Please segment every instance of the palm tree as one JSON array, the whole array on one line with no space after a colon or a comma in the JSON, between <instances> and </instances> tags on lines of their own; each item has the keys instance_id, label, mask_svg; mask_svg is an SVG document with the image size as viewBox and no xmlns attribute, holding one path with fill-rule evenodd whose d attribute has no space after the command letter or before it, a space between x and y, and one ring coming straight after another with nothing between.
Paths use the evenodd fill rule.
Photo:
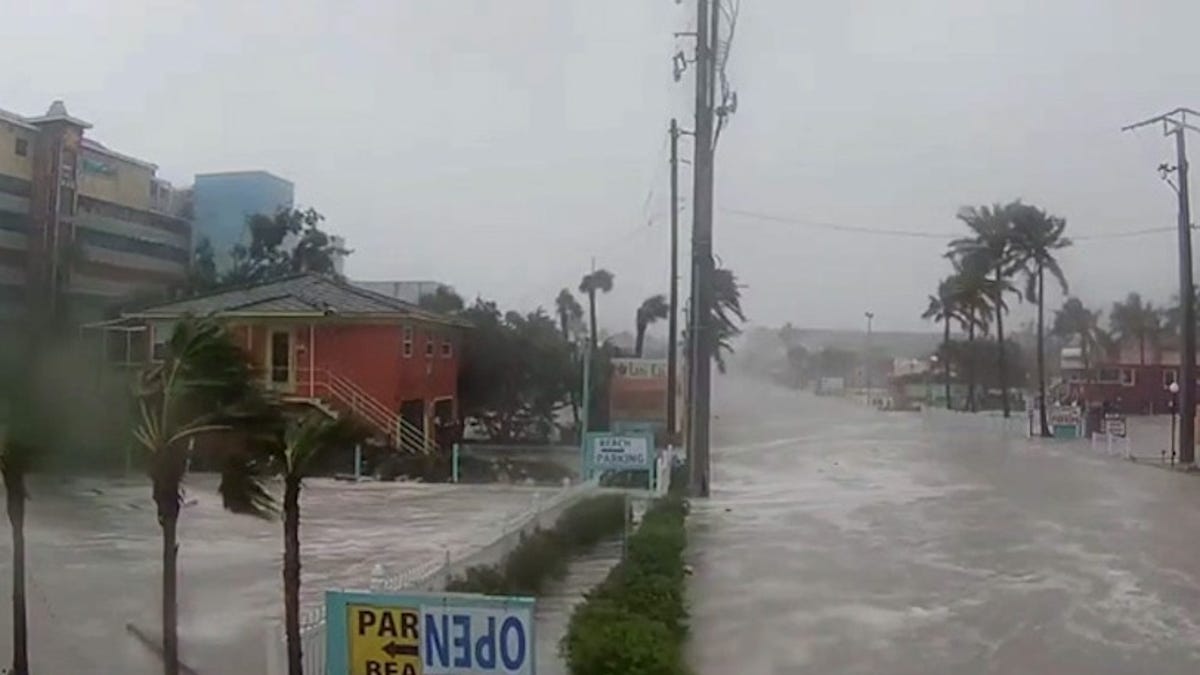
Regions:
<instances>
[{"instance_id":1,"label":"palm tree","mask_svg":"<svg viewBox=\"0 0 1200 675\"><path fill-rule=\"evenodd\" d=\"M1157 349L1165 332L1163 313L1148 302L1143 303L1139 293L1130 293L1124 303L1118 302L1113 304L1109 319L1112 334L1123 342L1136 340L1139 350L1139 360L1141 365L1146 365L1146 349L1147 345Z\"/></svg>"},{"instance_id":2,"label":"palm tree","mask_svg":"<svg viewBox=\"0 0 1200 675\"><path fill-rule=\"evenodd\" d=\"M1100 312L1088 310L1079 299L1071 297L1067 299L1060 310L1055 311L1051 334L1066 339L1079 338L1085 375L1085 379L1090 382L1093 368L1093 357L1106 351L1110 344L1108 337L1099 327Z\"/></svg>"},{"instance_id":3,"label":"palm tree","mask_svg":"<svg viewBox=\"0 0 1200 675\"><path fill-rule=\"evenodd\" d=\"M921 318L942 322L943 328L942 360L946 403L947 410L952 409L950 343L951 321L959 321L959 313L957 305L957 300L954 290L954 282L952 278L947 278L938 283L937 295L930 295L928 308L922 313Z\"/></svg>"},{"instance_id":4,"label":"palm tree","mask_svg":"<svg viewBox=\"0 0 1200 675\"><path fill-rule=\"evenodd\" d=\"M1070 245L1070 240L1064 236L1066 221L1062 218L1049 215L1039 208L1018 203L1009 208L1012 221L1011 244L1012 268L1024 272L1026 282L1025 293L1026 299L1037 302L1037 363L1039 390L1040 430L1042 436L1051 437L1046 410L1045 335L1044 306L1045 274L1049 271L1065 294L1069 286L1055 256L1055 252Z\"/></svg>"},{"instance_id":5,"label":"palm tree","mask_svg":"<svg viewBox=\"0 0 1200 675\"><path fill-rule=\"evenodd\" d=\"M569 289L563 288L559 293L555 301L556 311L564 340L571 342L571 329L582 319L583 309Z\"/></svg>"},{"instance_id":6,"label":"palm tree","mask_svg":"<svg viewBox=\"0 0 1200 675\"><path fill-rule=\"evenodd\" d=\"M179 321L167 343L165 358L141 371L136 390L140 420L133 434L147 455L147 467L162 535L162 644L165 675L180 674L177 625L177 528L181 505L180 488L186 470L189 448L197 437L205 433L249 429L270 417L270 409L264 406L250 374L247 357L213 320L189 318ZM220 491L225 507L234 512L264 515L270 512L271 498L252 477L257 472L253 453L227 451L222 458Z\"/></svg>"},{"instance_id":7,"label":"palm tree","mask_svg":"<svg viewBox=\"0 0 1200 675\"><path fill-rule=\"evenodd\" d=\"M951 288L961 320L967 331L967 346L964 353L972 353L977 328L985 334L988 328L988 316L994 297L1003 302L997 283L987 276L988 268L984 266L981 257L969 256L963 260L955 262L956 273L951 279ZM974 360L964 359L963 365L967 378L967 393L966 410L973 412L977 410L976 390L977 374L974 367Z\"/></svg>"},{"instance_id":8,"label":"palm tree","mask_svg":"<svg viewBox=\"0 0 1200 675\"><path fill-rule=\"evenodd\" d=\"M710 315L713 343L711 357L718 367L718 371L722 373L726 372L725 354L733 354L732 340L742 333L740 326L746 319L740 302L742 285L738 283L735 272L726 268L715 268L713 276L713 302ZM684 358L690 357L691 342L688 338L688 331L684 329ZM685 315L690 312L690 302L685 310ZM689 389L691 373L689 369Z\"/></svg>"},{"instance_id":9,"label":"palm tree","mask_svg":"<svg viewBox=\"0 0 1200 675\"><path fill-rule=\"evenodd\" d=\"M614 275L606 269L598 269L584 276L581 280L578 291L587 295L589 302L590 343L594 352L598 344L597 331L596 302L596 292L608 293L613 289Z\"/></svg>"},{"instance_id":10,"label":"palm tree","mask_svg":"<svg viewBox=\"0 0 1200 675\"><path fill-rule=\"evenodd\" d=\"M658 294L646 298L636 312L636 332L635 349L636 355L640 358L643 354L644 340L647 329L654 322L667 318L670 311L665 295Z\"/></svg>"},{"instance_id":11,"label":"palm tree","mask_svg":"<svg viewBox=\"0 0 1200 675\"><path fill-rule=\"evenodd\" d=\"M741 326L746 320L741 304L741 290L743 286L739 284L735 273L729 269L720 267L713 270L713 299L711 320L713 328L713 358L718 367L718 371L722 373L726 372L726 365L723 354L733 354L732 340L741 334Z\"/></svg>"},{"instance_id":12,"label":"palm tree","mask_svg":"<svg viewBox=\"0 0 1200 675\"><path fill-rule=\"evenodd\" d=\"M1008 389L1003 317L1007 309L1003 297L1005 293L1016 291L1007 278L1012 275L1011 262L1012 223L1010 215L1013 205L994 204L990 206L960 208L958 216L974 233L973 237L954 240L950 243L951 255L960 259L971 256L979 258L977 264L990 271L993 276L995 295L990 299L996 321L998 349L997 353L1003 415L1007 418L1011 415Z\"/></svg>"},{"instance_id":13,"label":"palm tree","mask_svg":"<svg viewBox=\"0 0 1200 675\"><path fill-rule=\"evenodd\" d=\"M269 451L274 465L281 468L284 487L282 506L284 541L283 581L288 675L303 675L303 659L299 620L301 579L300 532L300 495L304 480L330 451L344 449L361 438L361 432L343 418L336 420L315 409L302 418L287 425L281 442L274 444Z\"/></svg>"}]
</instances>

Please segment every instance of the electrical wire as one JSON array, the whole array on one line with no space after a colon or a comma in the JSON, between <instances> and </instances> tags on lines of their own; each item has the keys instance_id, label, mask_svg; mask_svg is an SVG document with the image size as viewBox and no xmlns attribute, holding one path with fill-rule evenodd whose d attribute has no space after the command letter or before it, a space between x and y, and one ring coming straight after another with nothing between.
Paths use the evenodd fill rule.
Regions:
<instances>
[{"instance_id":1,"label":"electrical wire","mask_svg":"<svg viewBox=\"0 0 1200 675\"><path fill-rule=\"evenodd\" d=\"M947 241L960 238L967 234L963 232L945 233L903 229L839 224L835 223L800 219L731 208L720 208L719 211L726 214L756 220L838 232L869 235L938 240ZM1174 225L1126 231L1073 235L1069 237L1072 241L1091 241L1129 238L1176 231Z\"/></svg>"}]
</instances>

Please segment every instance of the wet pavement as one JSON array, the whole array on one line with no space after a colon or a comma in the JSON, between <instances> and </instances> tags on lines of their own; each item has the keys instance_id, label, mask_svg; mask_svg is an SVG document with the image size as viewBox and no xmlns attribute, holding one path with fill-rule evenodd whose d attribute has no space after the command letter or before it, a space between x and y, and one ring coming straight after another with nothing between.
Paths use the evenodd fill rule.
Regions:
<instances>
[{"instance_id":1,"label":"wet pavement","mask_svg":"<svg viewBox=\"0 0 1200 675\"><path fill-rule=\"evenodd\" d=\"M537 635L537 675L567 675L568 671L565 664L559 655L559 644L566 631L572 612L583 600L586 593L601 583L621 557L623 544L620 538L599 543L595 549L574 559L570 562L567 574L563 579L553 582L537 600L535 615Z\"/></svg>"},{"instance_id":2,"label":"wet pavement","mask_svg":"<svg viewBox=\"0 0 1200 675\"><path fill-rule=\"evenodd\" d=\"M38 481L32 486L28 526L30 640L34 672L139 675L161 672L161 662L124 628L129 622L150 635L158 636L161 539L145 479ZM535 490L520 487L431 485L392 483L349 483L311 479L302 496L303 605L319 605L324 588L366 587L377 561L397 571L493 537L505 516L529 506ZM282 616L281 577L282 525L277 521L263 521L223 512L211 477L191 478L180 526L180 632L184 661L203 674L263 673L265 666L267 619ZM11 556L6 527L0 539L0 592L5 610L0 613L0 654L11 655L11 627L8 606Z\"/></svg>"},{"instance_id":3,"label":"wet pavement","mask_svg":"<svg viewBox=\"0 0 1200 675\"><path fill-rule=\"evenodd\" d=\"M1004 673L1009 674L1196 673L1200 662L1200 479L1097 454L1086 442L1008 441L975 432L950 432L926 426L919 414L876 412L839 399L823 398L725 377L717 383L713 499L694 502L689 556L696 570L689 589L694 627L688 655L698 675L831 673L850 674Z\"/></svg>"}]
</instances>

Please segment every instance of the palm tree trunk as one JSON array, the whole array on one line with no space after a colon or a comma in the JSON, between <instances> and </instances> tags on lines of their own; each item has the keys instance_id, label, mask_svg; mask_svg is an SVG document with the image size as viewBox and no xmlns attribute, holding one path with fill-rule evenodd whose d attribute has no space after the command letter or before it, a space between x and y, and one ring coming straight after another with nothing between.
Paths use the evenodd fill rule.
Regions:
<instances>
[{"instance_id":1,"label":"palm tree trunk","mask_svg":"<svg viewBox=\"0 0 1200 675\"><path fill-rule=\"evenodd\" d=\"M976 407L975 395L976 393L976 374L973 359L973 344L975 336L974 310L968 313L968 337L966 355L967 372L968 382L967 403L965 409L970 412L976 412Z\"/></svg>"},{"instance_id":2,"label":"palm tree trunk","mask_svg":"<svg viewBox=\"0 0 1200 675\"><path fill-rule=\"evenodd\" d=\"M1145 335L1139 335L1139 347L1140 365L1144 366L1146 364L1145 357L1145 346L1146 342Z\"/></svg>"},{"instance_id":3,"label":"palm tree trunk","mask_svg":"<svg viewBox=\"0 0 1200 675\"><path fill-rule=\"evenodd\" d=\"M590 338L593 351L597 348L597 326L596 303L595 290L588 292L589 304Z\"/></svg>"},{"instance_id":4,"label":"palm tree trunk","mask_svg":"<svg viewBox=\"0 0 1200 675\"><path fill-rule=\"evenodd\" d=\"M300 518L299 499L301 484L299 479L288 477L286 481L283 502L284 536L284 557L283 576L286 646L289 675L303 675L303 657L300 631L299 608L299 597L301 584L300 567L300 547L299 524Z\"/></svg>"},{"instance_id":5,"label":"palm tree trunk","mask_svg":"<svg viewBox=\"0 0 1200 675\"><path fill-rule=\"evenodd\" d=\"M946 315L944 318L943 362L946 405L946 410L952 410L952 397L950 351L950 316Z\"/></svg>"},{"instance_id":6,"label":"palm tree trunk","mask_svg":"<svg viewBox=\"0 0 1200 675\"><path fill-rule=\"evenodd\" d=\"M179 675L177 583L177 561L178 553L177 528L180 505L178 483L166 486L167 481L162 481L154 486L154 494L162 536L162 655L164 667L164 675Z\"/></svg>"},{"instance_id":7,"label":"palm tree trunk","mask_svg":"<svg viewBox=\"0 0 1200 675\"><path fill-rule=\"evenodd\" d=\"M1044 265L1039 261L1037 271L1037 365L1038 373L1040 406L1039 404L1040 431L1042 437L1052 437L1049 427L1047 415L1046 379L1045 368L1044 323Z\"/></svg>"},{"instance_id":8,"label":"palm tree trunk","mask_svg":"<svg viewBox=\"0 0 1200 675\"><path fill-rule=\"evenodd\" d=\"M162 558L163 566L162 591L162 631L164 675L179 675L179 664L177 618L177 558L178 554L177 533L177 524L178 516L177 511L174 516L164 520L162 524L163 542Z\"/></svg>"},{"instance_id":9,"label":"palm tree trunk","mask_svg":"<svg viewBox=\"0 0 1200 675\"><path fill-rule=\"evenodd\" d=\"M1002 412L1004 418L1009 418L1011 414L1008 396L1008 387L1006 367L1006 359L1003 324L1003 313L1001 305L1003 291L999 291L995 303L995 310L997 326L997 338L999 350L998 356L999 376L999 381L1002 397ZM997 285L1003 285L1003 279L998 268L996 274Z\"/></svg>"},{"instance_id":10,"label":"palm tree trunk","mask_svg":"<svg viewBox=\"0 0 1200 675\"><path fill-rule=\"evenodd\" d=\"M646 330L646 326L640 324L637 328L635 346L636 357L641 358L643 354L644 339Z\"/></svg>"},{"instance_id":11,"label":"palm tree trunk","mask_svg":"<svg viewBox=\"0 0 1200 675\"><path fill-rule=\"evenodd\" d=\"M29 675L28 652L25 570L26 563L24 530L26 497L23 473L16 469L4 472L3 476L6 492L6 502L7 512L11 527L13 557L12 576L12 606L13 650L12 675Z\"/></svg>"}]
</instances>

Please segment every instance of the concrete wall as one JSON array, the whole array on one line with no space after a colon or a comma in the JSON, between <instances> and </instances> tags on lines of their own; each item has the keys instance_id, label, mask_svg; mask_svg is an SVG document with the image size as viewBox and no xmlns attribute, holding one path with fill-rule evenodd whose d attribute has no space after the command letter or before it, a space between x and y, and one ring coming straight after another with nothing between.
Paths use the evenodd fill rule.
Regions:
<instances>
[{"instance_id":1,"label":"concrete wall","mask_svg":"<svg viewBox=\"0 0 1200 675\"><path fill-rule=\"evenodd\" d=\"M90 149L85 147L82 151L78 175L78 190L80 194L124 206L141 210L151 210L151 182L154 177L154 167L132 162Z\"/></svg>"},{"instance_id":2,"label":"concrete wall","mask_svg":"<svg viewBox=\"0 0 1200 675\"><path fill-rule=\"evenodd\" d=\"M0 119L0 174L30 181L32 174L32 154L35 132L7 121ZM16 139L22 139L27 142L28 150L25 156L20 156L15 153Z\"/></svg>"}]
</instances>

